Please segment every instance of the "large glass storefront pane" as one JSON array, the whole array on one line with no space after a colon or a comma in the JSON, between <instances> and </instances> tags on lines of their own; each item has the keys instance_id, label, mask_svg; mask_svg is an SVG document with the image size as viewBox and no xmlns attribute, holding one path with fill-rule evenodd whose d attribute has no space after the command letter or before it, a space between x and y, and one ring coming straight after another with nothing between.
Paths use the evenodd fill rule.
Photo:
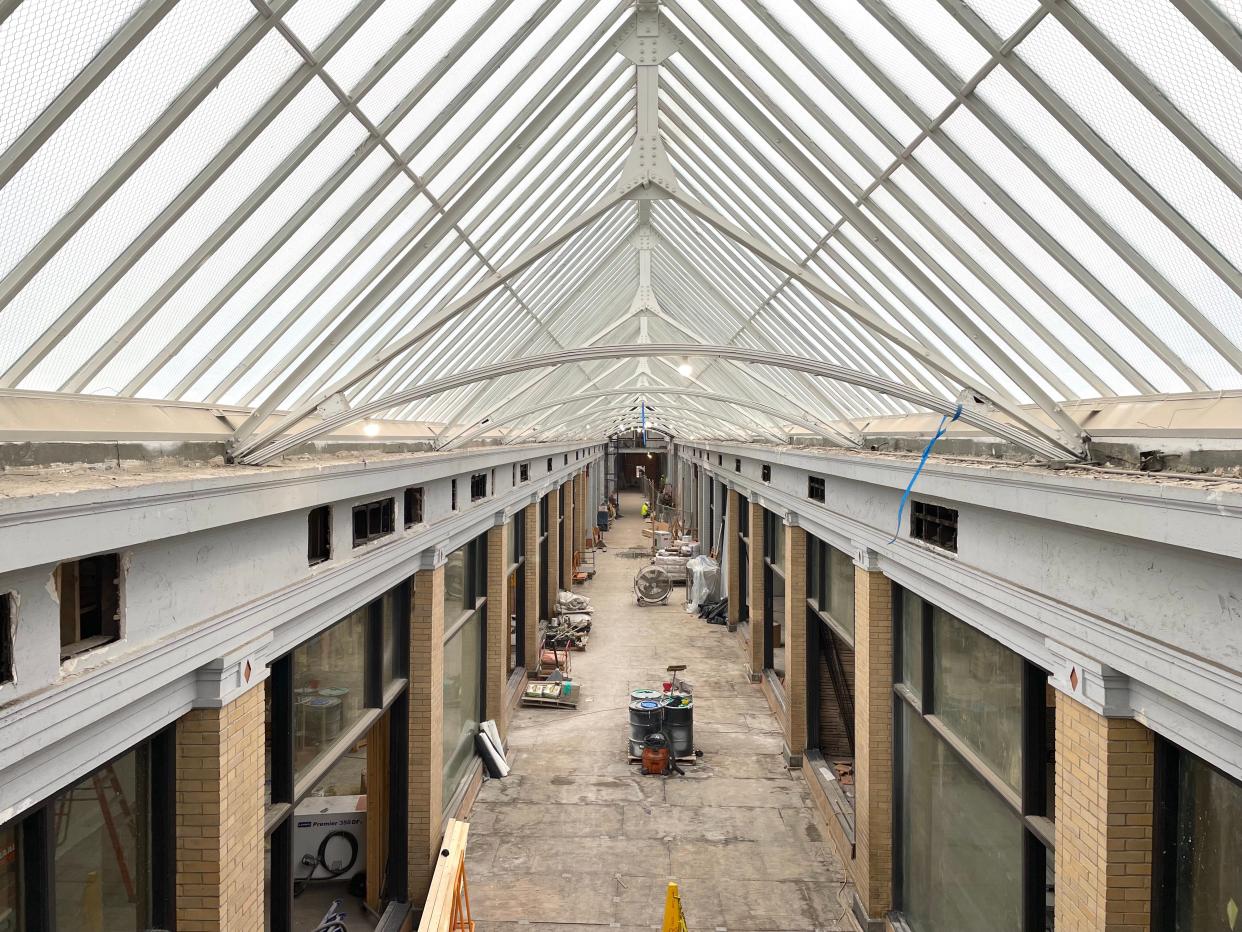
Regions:
<instances>
[{"instance_id":1,"label":"large glass storefront pane","mask_svg":"<svg viewBox=\"0 0 1242 932\"><path fill-rule=\"evenodd\" d=\"M1004 804L993 789L963 763L906 702L899 702L902 732L899 780L900 907L907 923L917 932L992 932L1021 929L1021 867L1022 829L1017 815Z\"/></svg>"},{"instance_id":2,"label":"large glass storefront pane","mask_svg":"<svg viewBox=\"0 0 1242 932\"><path fill-rule=\"evenodd\" d=\"M855 569L852 558L840 550L829 546L827 550L828 562L828 602L826 609L828 613L843 631L847 632L852 640L854 632Z\"/></svg>"},{"instance_id":3,"label":"large glass storefront pane","mask_svg":"<svg viewBox=\"0 0 1242 932\"><path fill-rule=\"evenodd\" d=\"M446 805L464 776L474 755L474 737L477 732L482 712L482 616L476 611L444 644L444 702L443 725L444 798Z\"/></svg>"},{"instance_id":4,"label":"large glass storefront pane","mask_svg":"<svg viewBox=\"0 0 1242 932\"><path fill-rule=\"evenodd\" d=\"M466 607L467 584L466 569L467 562L466 555L467 548L463 547L450 553L447 558L444 573L444 618L446 626L450 626L457 621Z\"/></svg>"},{"instance_id":5,"label":"large glass storefront pane","mask_svg":"<svg viewBox=\"0 0 1242 932\"><path fill-rule=\"evenodd\" d=\"M933 649L935 669L935 714L1016 792L1020 790L1022 715L1022 661L1020 656L939 608L933 608Z\"/></svg>"},{"instance_id":6,"label":"large glass storefront pane","mask_svg":"<svg viewBox=\"0 0 1242 932\"><path fill-rule=\"evenodd\" d=\"M149 756L145 745L132 751L55 796L51 806L55 815L54 892L57 929L79 932L141 932L149 927L150 895Z\"/></svg>"},{"instance_id":7,"label":"large glass storefront pane","mask_svg":"<svg viewBox=\"0 0 1242 932\"><path fill-rule=\"evenodd\" d=\"M20 893L20 876L17 845L17 828L0 828L0 932L16 932L24 927L21 910Z\"/></svg>"},{"instance_id":8,"label":"large glass storefront pane","mask_svg":"<svg viewBox=\"0 0 1242 932\"><path fill-rule=\"evenodd\" d=\"M402 670L397 657L397 620L399 587L388 591L381 599L382 637L381 665L382 683L385 690L392 681L402 675Z\"/></svg>"},{"instance_id":9,"label":"large glass storefront pane","mask_svg":"<svg viewBox=\"0 0 1242 932\"><path fill-rule=\"evenodd\" d=\"M901 681L917 696L921 697L923 693L923 624L924 602L920 597L906 590L902 590L901 609Z\"/></svg>"},{"instance_id":10,"label":"large glass storefront pane","mask_svg":"<svg viewBox=\"0 0 1242 932\"><path fill-rule=\"evenodd\" d=\"M768 634L772 649L772 669L783 683L786 669L785 660L785 645L787 632L786 617L785 579L778 573L772 571L769 575L771 590L771 628Z\"/></svg>"},{"instance_id":11,"label":"large glass storefront pane","mask_svg":"<svg viewBox=\"0 0 1242 932\"><path fill-rule=\"evenodd\" d=\"M1175 850L1175 932L1197 932L1201 930L1242 928L1242 786L1191 754L1179 753Z\"/></svg>"},{"instance_id":12,"label":"large glass storefront pane","mask_svg":"<svg viewBox=\"0 0 1242 932\"><path fill-rule=\"evenodd\" d=\"M342 621L295 649L292 654L294 697L294 766L295 782L308 770L313 767L349 727L359 721L366 711L364 688L366 625L369 608L364 606L349 615Z\"/></svg>"}]
</instances>

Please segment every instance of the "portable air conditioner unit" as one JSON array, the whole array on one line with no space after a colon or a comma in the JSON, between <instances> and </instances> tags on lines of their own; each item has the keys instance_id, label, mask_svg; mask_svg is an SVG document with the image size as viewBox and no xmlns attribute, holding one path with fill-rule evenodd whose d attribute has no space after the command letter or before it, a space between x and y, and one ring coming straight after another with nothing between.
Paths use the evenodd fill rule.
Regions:
<instances>
[{"instance_id":1,"label":"portable air conditioner unit","mask_svg":"<svg viewBox=\"0 0 1242 932\"><path fill-rule=\"evenodd\" d=\"M308 797L298 804L294 814L294 868L296 876L304 877L309 875L311 880L347 879L366 869L366 814L367 796ZM316 859L314 872L303 864L307 856Z\"/></svg>"}]
</instances>

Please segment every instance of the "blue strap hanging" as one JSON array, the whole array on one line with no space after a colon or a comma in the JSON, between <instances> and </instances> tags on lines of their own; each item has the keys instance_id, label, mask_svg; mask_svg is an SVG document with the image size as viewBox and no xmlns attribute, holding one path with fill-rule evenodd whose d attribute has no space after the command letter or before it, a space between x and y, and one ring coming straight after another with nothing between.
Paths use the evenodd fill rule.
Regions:
<instances>
[{"instance_id":1,"label":"blue strap hanging","mask_svg":"<svg viewBox=\"0 0 1242 932\"><path fill-rule=\"evenodd\" d=\"M645 448L647 444L647 440L645 422L645 413L646 407L644 398L640 398L640 410L641 432L641 445Z\"/></svg>"},{"instance_id":2,"label":"blue strap hanging","mask_svg":"<svg viewBox=\"0 0 1242 932\"><path fill-rule=\"evenodd\" d=\"M917 467L906 487L900 502L895 533L887 543L891 544L896 541L901 529L903 514L911 492L929 457L935 444L947 432L947 425L958 420L962 412L962 405L958 404L952 416L944 415L935 433L929 441L923 452Z\"/></svg>"}]
</instances>

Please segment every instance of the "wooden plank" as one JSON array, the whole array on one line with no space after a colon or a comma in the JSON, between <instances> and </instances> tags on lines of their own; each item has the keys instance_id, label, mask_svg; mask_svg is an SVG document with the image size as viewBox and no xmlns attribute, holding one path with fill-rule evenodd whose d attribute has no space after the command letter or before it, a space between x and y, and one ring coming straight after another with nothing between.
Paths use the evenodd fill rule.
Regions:
<instances>
[{"instance_id":1,"label":"wooden plank","mask_svg":"<svg viewBox=\"0 0 1242 932\"><path fill-rule=\"evenodd\" d=\"M388 851L387 827L391 793L389 782L389 714L385 713L375 724L367 735L367 787L367 848L366 853L367 875L366 903L375 913L380 913L382 889L386 874Z\"/></svg>"}]
</instances>

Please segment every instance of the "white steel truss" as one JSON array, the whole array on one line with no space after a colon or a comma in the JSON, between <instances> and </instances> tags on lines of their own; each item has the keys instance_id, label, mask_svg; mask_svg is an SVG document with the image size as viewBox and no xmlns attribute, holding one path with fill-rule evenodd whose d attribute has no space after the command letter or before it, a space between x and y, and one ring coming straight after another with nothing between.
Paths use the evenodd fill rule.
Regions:
<instances>
[{"instance_id":1,"label":"white steel truss","mask_svg":"<svg viewBox=\"0 0 1242 932\"><path fill-rule=\"evenodd\" d=\"M0 389L109 395L249 408L230 445L235 461L265 463L301 442L370 415L429 424L444 448L498 429L523 440L619 428L643 404L671 434L786 440L792 427L856 446L862 420L923 410L956 411L973 427L1051 459L1089 455L1089 432L1069 414L1084 399L1242 390L1242 32L1237 4L1202 0L787 0L350 0L132 0L67 4L11 0L0 5L0 220Z\"/></svg>"}]
</instances>

